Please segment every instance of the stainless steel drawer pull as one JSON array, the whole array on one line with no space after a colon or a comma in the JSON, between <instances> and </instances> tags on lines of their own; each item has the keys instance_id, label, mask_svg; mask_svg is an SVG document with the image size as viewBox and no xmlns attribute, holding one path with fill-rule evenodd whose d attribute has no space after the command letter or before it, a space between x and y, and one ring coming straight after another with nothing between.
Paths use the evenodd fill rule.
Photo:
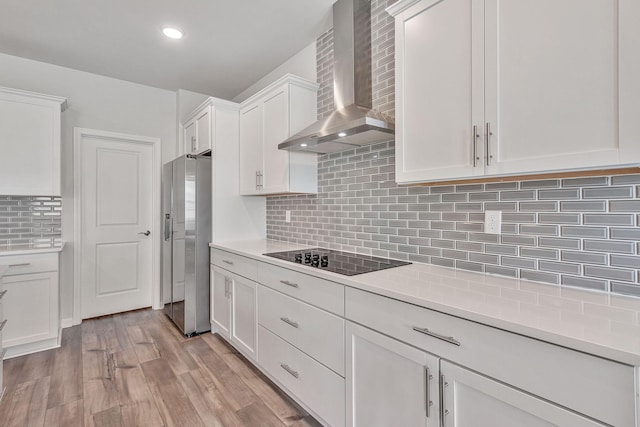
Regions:
<instances>
[{"instance_id":1,"label":"stainless steel drawer pull","mask_svg":"<svg viewBox=\"0 0 640 427\"><path fill-rule=\"evenodd\" d=\"M30 263L19 263L17 264L9 264L8 267L19 267L28 266L32 264Z\"/></svg>"},{"instance_id":2,"label":"stainless steel drawer pull","mask_svg":"<svg viewBox=\"0 0 640 427\"><path fill-rule=\"evenodd\" d=\"M229 260L225 260L227 259L223 260L223 262L229 265L234 265L234 262Z\"/></svg>"},{"instance_id":3,"label":"stainless steel drawer pull","mask_svg":"<svg viewBox=\"0 0 640 427\"><path fill-rule=\"evenodd\" d=\"M285 317L281 317L280 320L286 323L295 328L298 328L299 326L300 325L296 322L289 319Z\"/></svg>"},{"instance_id":4,"label":"stainless steel drawer pull","mask_svg":"<svg viewBox=\"0 0 640 427\"><path fill-rule=\"evenodd\" d=\"M7 323L7 319L6 319L1 323L0 324L0 331L2 331L2 330L6 324Z\"/></svg>"},{"instance_id":5,"label":"stainless steel drawer pull","mask_svg":"<svg viewBox=\"0 0 640 427\"><path fill-rule=\"evenodd\" d=\"M7 292L7 290L3 290L5 291L0 292L0 300L4 297Z\"/></svg>"},{"instance_id":6,"label":"stainless steel drawer pull","mask_svg":"<svg viewBox=\"0 0 640 427\"><path fill-rule=\"evenodd\" d=\"M439 339L454 345L459 346L461 345L459 341L455 340L454 337L441 335L430 331L426 328L422 328L415 326L412 329L417 332L430 336L434 338Z\"/></svg>"},{"instance_id":7,"label":"stainless steel drawer pull","mask_svg":"<svg viewBox=\"0 0 640 427\"><path fill-rule=\"evenodd\" d=\"M280 366L286 371L294 377L297 378L299 378L299 373L291 368L286 364L281 364Z\"/></svg>"},{"instance_id":8,"label":"stainless steel drawer pull","mask_svg":"<svg viewBox=\"0 0 640 427\"><path fill-rule=\"evenodd\" d=\"M293 283L286 280L281 280L280 283L282 283L282 284L296 288L299 288L299 285L297 283Z\"/></svg>"}]
</instances>

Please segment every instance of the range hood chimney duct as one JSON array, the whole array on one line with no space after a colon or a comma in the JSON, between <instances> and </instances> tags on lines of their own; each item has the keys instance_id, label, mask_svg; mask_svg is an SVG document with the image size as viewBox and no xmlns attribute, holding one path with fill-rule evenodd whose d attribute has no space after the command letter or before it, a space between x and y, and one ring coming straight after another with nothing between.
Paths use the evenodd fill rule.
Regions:
<instances>
[{"instance_id":1,"label":"range hood chimney duct","mask_svg":"<svg viewBox=\"0 0 640 427\"><path fill-rule=\"evenodd\" d=\"M315 123L278 145L278 148L291 151L304 151L324 154L341 151L360 146L393 139L395 128L394 120L389 116L372 109L371 37L371 25L370 0L339 0L333 5L334 69L334 102L336 110L326 118Z\"/></svg>"}]
</instances>

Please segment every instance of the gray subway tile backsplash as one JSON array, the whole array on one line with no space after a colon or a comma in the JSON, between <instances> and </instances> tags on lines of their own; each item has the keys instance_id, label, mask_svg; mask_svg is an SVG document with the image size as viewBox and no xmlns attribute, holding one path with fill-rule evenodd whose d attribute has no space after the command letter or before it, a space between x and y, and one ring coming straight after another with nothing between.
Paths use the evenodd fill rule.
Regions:
<instances>
[{"instance_id":1,"label":"gray subway tile backsplash","mask_svg":"<svg viewBox=\"0 0 640 427\"><path fill-rule=\"evenodd\" d=\"M62 241L61 234L62 230L61 219L62 201L60 197L38 196L0 196L0 246L6 248L27 245L34 248L47 248L61 245Z\"/></svg>"},{"instance_id":2,"label":"gray subway tile backsplash","mask_svg":"<svg viewBox=\"0 0 640 427\"><path fill-rule=\"evenodd\" d=\"M395 144L390 141L318 157L318 195L271 196L267 198L267 238L369 254L555 284L640 296L638 273L640 269L640 175L603 176L427 186L398 186L395 182ZM383 10L395 0L372 0L372 12L380 25L372 26L372 53L377 59L372 70L374 84L373 107L394 116L394 97L393 42L394 32L393 19ZM333 111L333 35L331 29L317 40L317 65L320 87L318 98L318 116L323 117ZM501 210L504 214L502 235L484 234L484 214L485 210ZM292 223L285 223L285 213L290 210Z\"/></svg>"}]
</instances>

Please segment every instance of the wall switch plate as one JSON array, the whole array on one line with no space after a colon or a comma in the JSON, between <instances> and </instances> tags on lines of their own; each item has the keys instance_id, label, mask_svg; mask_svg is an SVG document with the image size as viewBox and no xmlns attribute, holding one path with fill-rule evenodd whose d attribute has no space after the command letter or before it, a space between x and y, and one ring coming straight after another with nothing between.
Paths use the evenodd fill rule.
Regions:
<instances>
[{"instance_id":1,"label":"wall switch plate","mask_svg":"<svg viewBox=\"0 0 640 427\"><path fill-rule=\"evenodd\" d=\"M286 223L290 223L291 221L291 211L287 210L286 212L285 210L285 221Z\"/></svg>"},{"instance_id":2,"label":"wall switch plate","mask_svg":"<svg viewBox=\"0 0 640 427\"><path fill-rule=\"evenodd\" d=\"M502 216L502 211L485 211L485 219L484 232L490 234L501 234Z\"/></svg>"}]
</instances>

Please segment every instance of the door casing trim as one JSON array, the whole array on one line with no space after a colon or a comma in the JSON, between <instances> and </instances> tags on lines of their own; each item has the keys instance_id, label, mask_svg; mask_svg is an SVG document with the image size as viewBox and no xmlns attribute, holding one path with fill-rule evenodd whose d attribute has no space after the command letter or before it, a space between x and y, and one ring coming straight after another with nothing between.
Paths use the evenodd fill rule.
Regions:
<instances>
[{"instance_id":1,"label":"door casing trim","mask_svg":"<svg viewBox=\"0 0 640 427\"><path fill-rule=\"evenodd\" d=\"M74 164L73 168L74 184L74 229L73 248L74 256L73 305L72 324L77 325L82 322L81 313L81 268L83 260L82 253L82 205L81 201L82 187L82 170L81 166L82 152L82 138L87 137L96 137L104 139L112 139L129 143L148 145L152 147L152 227L151 231L152 243L152 303L153 309L161 309L163 305L161 301L160 291L161 243L159 236L161 228L160 220L161 204L161 142L159 138L125 134L84 128L74 127L73 134L73 146Z\"/></svg>"}]
</instances>

